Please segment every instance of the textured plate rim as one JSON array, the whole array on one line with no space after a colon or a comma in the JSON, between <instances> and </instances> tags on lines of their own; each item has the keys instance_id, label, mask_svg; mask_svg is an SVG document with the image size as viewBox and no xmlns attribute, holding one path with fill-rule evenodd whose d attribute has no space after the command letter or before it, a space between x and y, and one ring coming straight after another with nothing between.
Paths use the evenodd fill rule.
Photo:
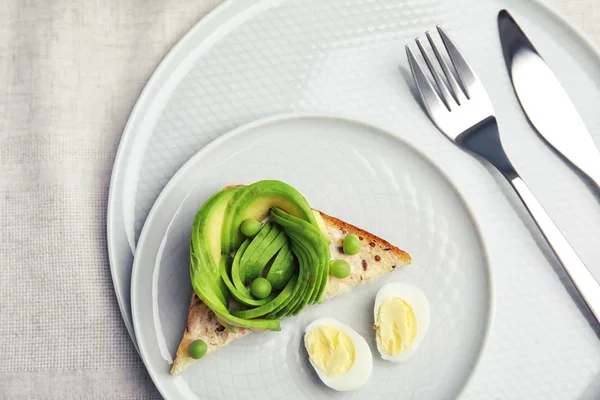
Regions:
<instances>
[{"instance_id":1,"label":"textured plate rim","mask_svg":"<svg viewBox=\"0 0 600 400\"><path fill-rule=\"evenodd\" d=\"M338 120L361 126L397 141L432 167L458 195L458 200L464 208L473 227L480 246L487 273L487 287L489 294L486 310L487 314L482 341L470 370L457 394L457 399L461 396L470 384L481 363L483 356L488 345L492 330L496 304L495 287L492 267L487 245L480 226L473 211L463 193L443 170L440 165L414 146L389 130L372 123L363 121L341 114L309 113L283 113L259 119L240 126L220 136L195 153L171 178L162 190L149 212L146 222L154 219L155 210L159 208L165 196L172 186L177 184L179 179L200 159L230 139L248 130L256 129L266 125L301 119L313 119ZM134 331L137 331L140 323L134 312L134 300L138 291L134 277L137 269L141 268L136 260L139 260L138 253L144 246L147 235L147 226L144 222L136 248L132 270L131 291L132 322ZM144 347L138 343L136 346L143 362L155 386L163 397L167 396L154 371L149 365Z\"/></svg>"}]
</instances>

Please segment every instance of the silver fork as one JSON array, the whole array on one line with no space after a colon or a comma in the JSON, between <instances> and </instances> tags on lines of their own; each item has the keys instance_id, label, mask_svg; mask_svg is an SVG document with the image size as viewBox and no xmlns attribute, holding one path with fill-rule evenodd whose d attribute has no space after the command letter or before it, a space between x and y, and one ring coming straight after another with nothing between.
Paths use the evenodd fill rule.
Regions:
<instances>
[{"instance_id":1,"label":"silver fork","mask_svg":"<svg viewBox=\"0 0 600 400\"><path fill-rule=\"evenodd\" d=\"M495 166L509 182L517 193L596 319L600 324L600 286L593 276L514 168L504 151L499 136L497 123L491 102L480 80L456 46L442 28L438 26L438 31L455 72L451 70L428 31L426 37L446 80L438 72L420 39L416 39L417 45L433 78L432 82L408 45L406 47L408 59L415 83L427 112L432 121L445 136L460 147L483 158Z\"/></svg>"}]
</instances>

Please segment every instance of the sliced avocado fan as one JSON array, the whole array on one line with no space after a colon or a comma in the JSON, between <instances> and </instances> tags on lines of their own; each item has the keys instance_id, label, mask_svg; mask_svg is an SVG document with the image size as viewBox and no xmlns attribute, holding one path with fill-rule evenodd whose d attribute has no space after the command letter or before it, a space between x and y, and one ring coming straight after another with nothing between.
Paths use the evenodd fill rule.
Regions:
<instances>
[{"instance_id":1,"label":"sliced avocado fan","mask_svg":"<svg viewBox=\"0 0 600 400\"><path fill-rule=\"evenodd\" d=\"M316 216L306 200L296 189L280 181L271 180L257 182L251 185L229 188L215 194L200 208L193 223L190 251L190 272L192 285L197 295L215 314L221 323L257 330L280 330L279 318L299 313L306 305L322 301L325 295L330 257L328 246L329 242L322 232L322 223ZM262 275L271 283L274 292L264 299L256 299L246 286ZM270 221L266 222L255 237L244 240L240 227L243 221L250 218L263 222L268 216Z\"/></svg>"}]
</instances>

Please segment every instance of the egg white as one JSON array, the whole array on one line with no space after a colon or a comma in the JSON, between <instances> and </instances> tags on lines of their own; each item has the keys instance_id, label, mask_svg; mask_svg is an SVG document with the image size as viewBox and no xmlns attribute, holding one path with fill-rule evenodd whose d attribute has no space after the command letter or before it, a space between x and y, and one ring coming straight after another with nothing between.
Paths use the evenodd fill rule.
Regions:
<instances>
[{"instance_id":1,"label":"egg white","mask_svg":"<svg viewBox=\"0 0 600 400\"><path fill-rule=\"evenodd\" d=\"M329 376L315 364L309 356L309 360L317 374L324 384L333 389L339 391L349 391L357 389L364 385L369 378L372 370L373 363L371 351L365 339L354 330L345 324L337 320L330 318L319 318L308 325L305 331L304 342L308 353L308 348L307 337L314 329L324 326L330 326L338 329L344 332L348 335L354 346L355 352L355 359L353 364L347 372L343 374L335 376Z\"/></svg>"},{"instance_id":2,"label":"egg white","mask_svg":"<svg viewBox=\"0 0 600 400\"><path fill-rule=\"evenodd\" d=\"M374 321L377 322L377 317L381 304L388 299L396 297L401 299L410 305L416 318L417 330L415 338L412 344L405 350L396 355L389 355L384 353L378 340L376 340L378 350L382 358L394 362L405 362L413 355L422 342L426 334L430 324L430 311L428 299L420 288L406 283L388 283L381 288L376 295L374 311Z\"/></svg>"}]
</instances>

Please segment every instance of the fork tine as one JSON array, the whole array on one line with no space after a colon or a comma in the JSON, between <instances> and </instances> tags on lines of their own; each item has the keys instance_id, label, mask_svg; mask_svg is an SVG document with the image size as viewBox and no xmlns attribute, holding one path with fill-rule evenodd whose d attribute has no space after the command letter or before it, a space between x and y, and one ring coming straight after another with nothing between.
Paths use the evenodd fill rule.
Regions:
<instances>
[{"instance_id":1,"label":"fork tine","mask_svg":"<svg viewBox=\"0 0 600 400\"><path fill-rule=\"evenodd\" d=\"M415 39L415 40L419 49L434 80L439 90L441 95L441 99L446 106L449 111L453 108L451 104L454 98L445 84L442 80L441 77L435 68L429 56L423 46L419 38Z\"/></svg>"},{"instance_id":2,"label":"fork tine","mask_svg":"<svg viewBox=\"0 0 600 400\"><path fill-rule=\"evenodd\" d=\"M455 101L460 105L466 101L465 93L456 80L453 74L450 70L445 60L442 56L429 31L427 31L426 36L429 42L447 80L451 88L450 92L451 92L454 97Z\"/></svg>"},{"instance_id":3,"label":"fork tine","mask_svg":"<svg viewBox=\"0 0 600 400\"><path fill-rule=\"evenodd\" d=\"M422 100L430 115L430 116L436 111L440 109L448 110L447 106L443 103L438 94L435 90L430 80L426 75L423 69L420 65L409 46L410 45L405 46L409 63L414 80Z\"/></svg>"},{"instance_id":4,"label":"fork tine","mask_svg":"<svg viewBox=\"0 0 600 400\"><path fill-rule=\"evenodd\" d=\"M471 67L457 47L442 27L438 25L437 28L443 43L456 70L460 81L468 98L471 98L470 88L480 84L479 79Z\"/></svg>"}]
</instances>

